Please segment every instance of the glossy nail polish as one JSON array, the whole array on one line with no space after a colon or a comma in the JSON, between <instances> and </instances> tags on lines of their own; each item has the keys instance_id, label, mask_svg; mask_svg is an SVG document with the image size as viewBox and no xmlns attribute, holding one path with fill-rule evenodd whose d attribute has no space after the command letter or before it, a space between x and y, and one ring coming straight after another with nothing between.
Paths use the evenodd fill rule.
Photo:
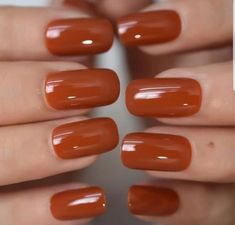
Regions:
<instances>
[{"instance_id":1,"label":"glossy nail polish","mask_svg":"<svg viewBox=\"0 0 235 225\"><path fill-rule=\"evenodd\" d=\"M52 214L56 219L61 220L73 220L85 218L92 218L100 215L104 213L105 211L106 202L103 190L97 187L88 187L79 189L66 191L55 194L51 199L51 210Z\"/></svg>"},{"instance_id":2,"label":"glossy nail polish","mask_svg":"<svg viewBox=\"0 0 235 225\"><path fill-rule=\"evenodd\" d=\"M112 103L116 101L119 95L120 90L120 86L118 78L115 72L111 70L105 69L83 69L81 70L56 72L49 74L45 82L45 94L48 105L53 108L59 110L78 109L95 107L107 105Z\"/></svg>"},{"instance_id":3,"label":"glossy nail polish","mask_svg":"<svg viewBox=\"0 0 235 225\"><path fill-rule=\"evenodd\" d=\"M124 139L122 146L122 156L121 154L123 164L129 168L145 170L168 171L181 171L186 169L189 165L191 161L191 146L188 140L182 136L166 134L150 133L132 133L127 135Z\"/></svg>"},{"instance_id":4,"label":"glossy nail polish","mask_svg":"<svg viewBox=\"0 0 235 225\"><path fill-rule=\"evenodd\" d=\"M174 191L170 189L161 187L147 186L140 186L135 185L137 186L133 186L129 189L128 196L128 204L129 210L132 214L146 216L151 216L155 217L160 216L166 216L171 215L175 213L179 207L179 199L178 194Z\"/></svg>"},{"instance_id":5,"label":"glossy nail polish","mask_svg":"<svg viewBox=\"0 0 235 225\"><path fill-rule=\"evenodd\" d=\"M126 104L129 112L137 116L162 117L183 117L190 116L196 113L200 110L202 95L200 84L196 80L192 79L184 78L155 78L151 79L144 79L136 80L130 83L126 91Z\"/></svg>"},{"instance_id":6,"label":"glossy nail polish","mask_svg":"<svg viewBox=\"0 0 235 225\"><path fill-rule=\"evenodd\" d=\"M117 146L119 139L117 126L113 120L108 118L95 118L97 119L92 119L75 122L62 125L54 129L52 136L52 141L54 149L56 153L60 158L65 159L72 159L87 156L96 155L113 150Z\"/></svg>"},{"instance_id":7,"label":"glossy nail polish","mask_svg":"<svg viewBox=\"0 0 235 225\"><path fill-rule=\"evenodd\" d=\"M137 13L125 16L121 18L117 21L118 31L121 41L125 44L131 46L147 45L152 44L156 44L163 43L171 41L175 39L180 35L181 31L181 21L179 16L177 12L170 10L160 10L156 11L146 12Z\"/></svg>"},{"instance_id":8,"label":"glossy nail polish","mask_svg":"<svg viewBox=\"0 0 235 225\"><path fill-rule=\"evenodd\" d=\"M108 50L112 45L114 33L111 23L107 20L103 19L83 18L77 19L66 19L56 20L49 23L46 29L45 37L46 41L46 45L48 49L52 54L62 56L85 55L94 54L104 52Z\"/></svg>"}]
</instances>

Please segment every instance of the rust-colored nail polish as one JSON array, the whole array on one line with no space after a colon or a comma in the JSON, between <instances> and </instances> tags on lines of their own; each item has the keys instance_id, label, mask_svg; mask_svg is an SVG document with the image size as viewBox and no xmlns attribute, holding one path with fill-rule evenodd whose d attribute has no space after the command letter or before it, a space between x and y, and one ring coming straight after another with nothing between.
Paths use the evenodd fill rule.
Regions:
<instances>
[{"instance_id":1,"label":"rust-colored nail polish","mask_svg":"<svg viewBox=\"0 0 235 225\"><path fill-rule=\"evenodd\" d=\"M191 146L188 140L182 136L165 134L149 133L132 133L127 135L124 139L122 147L122 160L124 165L130 168L137 169L147 170L168 171L181 171L186 169L189 165L191 161Z\"/></svg>"},{"instance_id":2,"label":"rust-colored nail polish","mask_svg":"<svg viewBox=\"0 0 235 225\"><path fill-rule=\"evenodd\" d=\"M128 196L128 206L131 213L136 215L149 216L166 216L174 214L178 209L179 207L179 199L178 195L174 190L166 188L160 187L149 186L145 186L135 185L137 186L133 186L129 189Z\"/></svg>"},{"instance_id":3,"label":"rust-colored nail polish","mask_svg":"<svg viewBox=\"0 0 235 225\"><path fill-rule=\"evenodd\" d=\"M105 212L106 202L104 193L102 189L97 187L88 187L79 189L66 191L55 194L51 199L51 210L52 214L56 219L61 220L73 220L85 218L92 218L100 215Z\"/></svg>"},{"instance_id":4,"label":"rust-colored nail polish","mask_svg":"<svg viewBox=\"0 0 235 225\"><path fill-rule=\"evenodd\" d=\"M46 98L48 105L55 109L60 110L73 109L88 108L107 105L112 103L116 101L119 95L120 90L120 86L118 78L115 72L111 70L105 69L83 69L81 70L56 72L49 74L45 82L45 92Z\"/></svg>"},{"instance_id":5,"label":"rust-colored nail polish","mask_svg":"<svg viewBox=\"0 0 235 225\"><path fill-rule=\"evenodd\" d=\"M190 116L196 113L200 110L202 95L201 86L196 80L187 78L153 78L149 79L144 79L136 80L130 83L127 88L126 93L126 104L129 112L137 116L162 117L183 117Z\"/></svg>"},{"instance_id":6,"label":"rust-colored nail polish","mask_svg":"<svg viewBox=\"0 0 235 225\"><path fill-rule=\"evenodd\" d=\"M175 11L169 10L160 10L156 11L137 13L130 15L125 16L121 18L117 21L118 31L121 41L125 44L131 46L145 45L163 43L171 41L175 39L180 35L181 31L181 21L179 15Z\"/></svg>"},{"instance_id":7,"label":"rust-colored nail polish","mask_svg":"<svg viewBox=\"0 0 235 225\"><path fill-rule=\"evenodd\" d=\"M77 122L69 123L55 128L52 134L52 141L56 154L61 158L66 159L70 159L87 156L93 155L97 155L105 152L110 151L116 147L118 143L119 139L118 131L117 127L115 123L112 119L108 118L96 118Z\"/></svg>"},{"instance_id":8,"label":"rust-colored nail polish","mask_svg":"<svg viewBox=\"0 0 235 225\"><path fill-rule=\"evenodd\" d=\"M112 46L114 34L113 29L111 24L107 19L82 18L78 19L66 19L56 20L49 23L46 29L45 40L46 38L46 45L48 49L52 54L62 56L84 55L100 53L106 51Z\"/></svg>"}]
</instances>

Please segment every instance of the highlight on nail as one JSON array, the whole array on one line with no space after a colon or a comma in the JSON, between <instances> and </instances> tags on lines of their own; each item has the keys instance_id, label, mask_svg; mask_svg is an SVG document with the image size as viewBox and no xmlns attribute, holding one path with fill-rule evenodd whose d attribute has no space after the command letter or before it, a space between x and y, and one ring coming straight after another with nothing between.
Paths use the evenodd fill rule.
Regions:
<instances>
[{"instance_id":1,"label":"highlight on nail","mask_svg":"<svg viewBox=\"0 0 235 225\"><path fill-rule=\"evenodd\" d=\"M57 110L63 110L80 109L89 108L108 105L114 103L118 99L120 91L120 83L117 75L114 71L107 69L81 69L81 70L53 72L48 75L45 82L45 96L47 104L51 107Z\"/></svg>"},{"instance_id":2,"label":"highlight on nail","mask_svg":"<svg viewBox=\"0 0 235 225\"><path fill-rule=\"evenodd\" d=\"M121 156L123 164L128 168L145 170L166 171L181 171L186 169L190 166L192 154L191 145L187 138L177 135L166 134L152 133L130 133L124 138L122 146L122 152Z\"/></svg>"},{"instance_id":3,"label":"highlight on nail","mask_svg":"<svg viewBox=\"0 0 235 225\"><path fill-rule=\"evenodd\" d=\"M63 159L73 159L88 156L97 155L113 150L118 144L119 140L118 129L116 123L112 119L108 118L95 118L81 121L74 122L61 125L55 128L52 133L52 144L54 149L57 156Z\"/></svg>"},{"instance_id":4,"label":"highlight on nail","mask_svg":"<svg viewBox=\"0 0 235 225\"><path fill-rule=\"evenodd\" d=\"M65 56L88 55L95 54L104 52L108 50L112 46L114 34L113 30L112 25L109 21L105 19L93 18L70 18L66 19L61 19L55 20L49 23L46 29L45 34L45 41L48 51L52 54L60 56Z\"/></svg>"},{"instance_id":5,"label":"highlight on nail","mask_svg":"<svg viewBox=\"0 0 235 225\"><path fill-rule=\"evenodd\" d=\"M149 79L141 79L132 81L128 86L126 92L126 104L129 112L137 116L152 117L185 117L193 115L199 112L201 107L202 97L202 91L199 82L193 79L187 78L153 78Z\"/></svg>"},{"instance_id":6,"label":"highlight on nail","mask_svg":"<svg viewBox=\"0 0 235 225\"><path fill-rule=\"evenodd\" d=\"M59 192L52 196L51 200L50 205L51 212L54 217L59 220L76 220L86 218L92 218L101 215L105 212L106 208L106 200L104 192L101 188L97 187L86 187L84 188L76 189Z\"/></svg>"},{"instance_id":7,"label":"highlight on nail","mask_svg":"<svg viewBox=\"0 0 235 225\"><path fill-rule=\"evenodd\" d=\"M181 31L181 20L179 15L176 11L170 10L156 10L158 11L153 11L136 13L129 15L121 17L117 22L119 37L123 43L129 46L136 46L143 45L158 44L163 43L171 41L175 39L180 35Z\"/></svg>"}]
</instances>

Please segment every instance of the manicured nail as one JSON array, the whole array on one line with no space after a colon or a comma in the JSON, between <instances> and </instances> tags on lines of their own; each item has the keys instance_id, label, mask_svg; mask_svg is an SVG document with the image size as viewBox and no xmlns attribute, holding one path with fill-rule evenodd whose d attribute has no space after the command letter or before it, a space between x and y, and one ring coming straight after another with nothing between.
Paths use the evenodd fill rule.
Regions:
<instances>
[{"instance_id":1,"label":"manicured nail","mask_svg":"<svg viewBox=\"0 0 235 225\"><path fill-rule=\"evenodd\" d=\"M146 170L169 171L181 171L186 169L189 165L191 161L191 146L188 140L182 136L165 134L149 133L132 133L127 135L124 139L122 147L122 160L124 165L130 168L137 169Z\"/></svg>"},{"instance_id":2,"label":"manicured nail","mask_svg":"<svg viewBox=\"0 0 235 225\"><path fill-rule=\"evenodd\" d=\"M124 44L131 46L145 45L152 44L162 43L171 41L175 39L180 35L181 31L181 21L179 15L175 11L169 10L157 10L159 11L145 12L141 13L137 13L130 15L125 16L121 18L117 21L118 28L118 32L121 40Z\"/></svg>"},{"instance_id":3,"label":"manicured nail","mask_svg":"<svg viewBox=\"0 0 235 225\"><path fill-rule=\"evenodd\" d=\"M52 54L57 55L64 56L83 55L94 54L104 52L108 50L112 45L114 33L111 23L107 20L103 19L81 18L79 19L67 19L55 20L48 24L46 31L46 44L48 49Z\"/></svg>"},{"instance_id":4,"label":"manicured nail","mask_svg":"<svg viewBox=\"0 0 235 225\"><path fill-rule=\"evenodd\" d=\"M128 86L126 93L126 102L129 112L137 116L162 117L183 117L190 116L196 113L200 110L202 95L200 84L196 80L185 78L154 78L152 79L142 79L131 82Z\"/></svg>"},{"instance_id":5,"label":"manicured nail","mask_svg":"<svg viewBox=\"0 0 235 225\"><path fill-rule=\"evenodd\" d=\"M137 186L133 186L129 189L128 196L128 203L129 209L132 214L146 216L167 216L175 213L179 207L179 199L178 194L174 191L170 189L161 187L147 186L139 186L135 185Z\"/></svg>"},{"instance_id":6,"label":"manicured nail","mask_svg":"<svg viewBox=\"0 0 235 225\"><path fill-rule=\"evenodd\" d=\"M58 127L54 129L52 136L52 141L54 149L57 155L61 158L66 159L70 159L82 157L87 156L96 155L113 150L117 146L119 139L118 131L117 127L115 123L112 119L106 118L99 118L95 119L92 119L76 122L66 124Z\"/></svg>"},{"instance_id":7,"label":"manicured nail","mask_svg":"<svg viewBox=\"0 0 235 225\"><path fill-rule=\"evenodd\" d=\"M102 106L110 104L116 101L119 95L120 87L119 81L117 76L115 72L111 70L105 69L84 69L82 70L57 72L49 74L46 80L45 85L45 92L46 98L48 105L55 109L60 110L73 109L88 108Z\"/></svg>"},{"instance_id":8,"label":"manicured nail","mask_svg":"<svg viewBox=\"0 0 235 225\"><path fill-rule=\"evenodd\" d=\"M90 187L86 188L79 189L66 191L55 194L51 199L51 210L52 214L56 219L61 220L72 220L86 218L92 218L100 215L105 212L106 203L105 196L103 190L97 187Z\"/></svg>"}]
</instances>

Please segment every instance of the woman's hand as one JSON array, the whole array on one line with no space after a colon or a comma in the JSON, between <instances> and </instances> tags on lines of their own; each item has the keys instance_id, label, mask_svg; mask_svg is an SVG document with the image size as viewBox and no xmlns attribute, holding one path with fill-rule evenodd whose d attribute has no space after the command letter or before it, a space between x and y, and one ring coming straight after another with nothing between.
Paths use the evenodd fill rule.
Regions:
<instances>
[{"instance_id":1,"label":"woman's hand","mask_svg":"<svg viewBox=\"0 0 235 225\"><path fill-rule=\"evenodd\" d=\"M104 19L95 19L80 11L67 8L32 8L0 7L0 103L0 168L1 172L0 186L39 179L69 171L85 168L93 163L99 154L112 150L118 143L118 133L116 123L111 118L102 118L90 119L84 116L90 109L114 103L119 96L119 81L115 72L105 69L88 69L84 64L92 55L106 51L111 47L113 39L113 30L109 21ZM83 184L67 184L21 190L1 187L0 198L0 223L8 225L42 225L82 224L84 219L89 219L105 212L105 197L103 191L99 188L87 186Z\"/></svg>"},{"instance_id":2,"label":"woman's hand","mask_svg":"<svg viewBox=\"0 0 235 225\"><path fill-rule=\"evenodd\" d=\"M144 132L129 133L124 139L122 147L122 160L125 166L134 169L144 170L156 178L166 178L208 182L225 183L235 182L234 150L235 119L234 115L235 107L234 101L235 95L232 85L232 1L208 0L172 0L153 3L137 12L122 10L122 12L111 6L115 5L116 0L104 0L100 3L103 8L108 8L109 15L114 15L120 40L125 45L131 72L134 78L142 78L130 82L126 91L126 103L130 113L136 116L146 118L155 118L166 126L161 125L149 129ZM152 190L140 192L130 188L129 201L134 198L133 202L129 206L132 213L141 216L147 216L150 221L161 221L167 224L184 224L179 215L187 209L187 201L184 197L184 191L179 190L177 184L170 187L180 195L180 209L174 210L164 220L164 200L164 195L157 195L148 202L146 198ZM198 218L199 224L231 224L231 221L211 221ZM118 2L124 7L129 4L135 4L135 9L140 8L144 1L134 1ZM212 214L214 209L218 209L220 203L214 203L204 216ZM153 205L158 206L163 212L158 215L151 211ZM221 207L225 207L228 202L228 208L235 209L227 198L227 203L223 202ZM187 218L192 218L192 214L186 213L186 223L195 223ZM208 193L203 195L206 201L211 197L208 188ZM174 200L168 206L174 208ZM234 216L228 215L227 218L234 220ZM138 201L144 203L138 206ZM197 201L196 206L201 205ZM198 201L203 197L199 196Z\"/></svg>"}]
</instances>

